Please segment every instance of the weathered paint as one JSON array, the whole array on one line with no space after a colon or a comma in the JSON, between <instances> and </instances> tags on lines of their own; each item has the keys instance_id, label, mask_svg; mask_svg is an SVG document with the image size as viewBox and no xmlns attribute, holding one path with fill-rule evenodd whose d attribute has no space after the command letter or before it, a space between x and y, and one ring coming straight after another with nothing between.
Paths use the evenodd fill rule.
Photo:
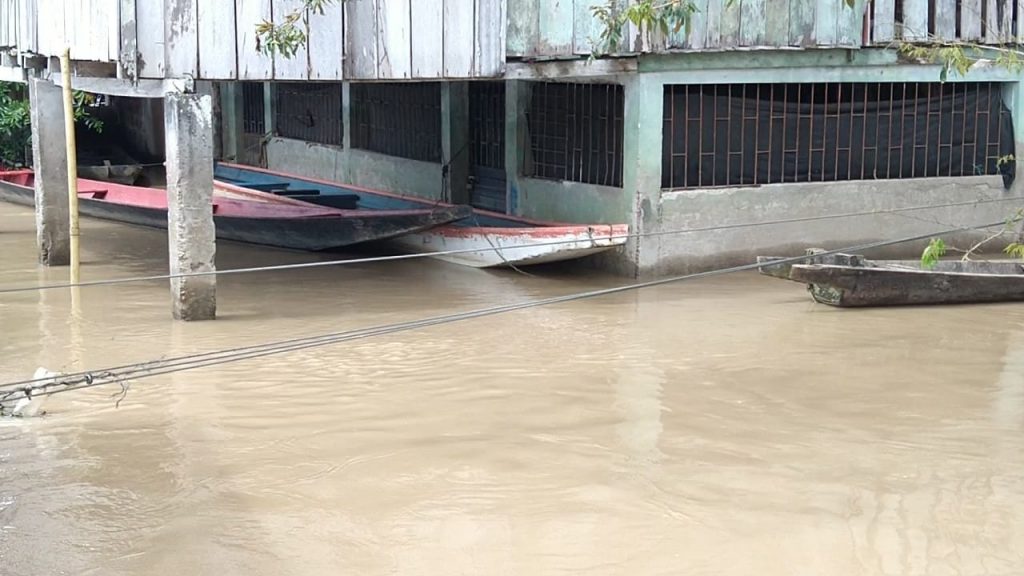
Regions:
<instances>
[{"instance_id":1,"label":"weathered paint","mask_svg":"<svg viewBox=\"0 0 1024 576\"><path fill-rule=\"evenodd\" d=\"M817 0L815 14L815 41L816 45L832 46L836 44L838 39L838 21L839 11L843 9L844 2L841 0Z\"/></svg>"},{"instance_id":2,"label":"weathered paint","mask_svg":"<svg viewBox=\"0 0 1024 576\"><path fill-rule=\"evenodd\" d=\"M443 58L438 56L443 54L443 4L436 2L424 2L412 1L410 7L412 14L411 19L415 24L411 29L411 55L412 75L418 78L435 78L443 76Z\"/></svg>"},{"instance_id":3,"label":"weathered paint","mask_svg":"<svg viewBox=\"0 0 1024 576\"><path fill-rule=\"evenodd\" d=\"M910 41L925 40L928 36L928 26L929 8L928 4L929 0L904 0L903 5L903 15L902 39Z\"/></svg>"},{"instance_id":4,"label":"weathered paint","mask_svg":"<svg viewBox=\"0 0 1024 576\"><path fill-rule=\"evenodd\" d=\"M443 41L444 72L446 77L470 77L474 68L474 50L467 51L462 48L467 42L468 37L470 44L475 44L475 4L470 0L444 0L444 13L445 31Z\"/></svg>"},{"instance_id":5,"label":"weathered paint","mask_svg":"<svg viewBox=\"0 0 1024 576\"><path fill-rule=\"evenodd\" d=\"M935 35L940 38L956 38L957 0L934 0L935 4Z\"/></svg>"},{"instance_id":6,"label":"weathered paint","mask_svg":"<svg viewBox=\"0 0 1024 576\"><path fill-rule=\"evenodd\" d=\"M720 46L727 47L736 46L740 45L740 30L742 13L741 9L743 5L748 0L734 0L730 2L727 0L717 0L723 3L721 10L720 23Z\"/></svg>"},{"instance_id":7,"label":"weathered paint","mask_svg":"<svg viewBox=\"0 0 1024 576\"><path fill-rule=\"evenodd\" d=\"M864 43L864 26L865 12L867 5L866 0L854 0L853 6L848 6L844 0L839 10L837 24L837 46L858 47Z\"/></svg>"},{"instance_id":8,"label":"weathered paint","mask_svg":"<svg viewBox=\"0 0 1024 576\"><path fill-rule=\"evenodd\" d=\"M344 65L346 78L373 79L377 78L378 70L377 66L378 58L376 2L372 0L345 2L345 23L346 27L345 42L346 47Z\"/></svg>"},{"instance_id":9,"label":"weathered paint","mask_svg":"<svg viewBox=\"0 0 1024 576\"><path fill-rule=\"evenodd\" d=\"M199 70L201 78L212 79L236 79L237 75L235 6L233 2L225 2L221 0L198 0L198 30Z\"/></svg>"},{"instance_id":10,"label":"weathered paint","mask_svg":"<svg viewBox=\"0 0 1024 576\"><path fill-rule=\"evenodd\" d=\"M137 52L138 77L143 78L158 79L165 77L164 28L164 8L162 2L136 2Z\"/></svg>"},{"instance_id":11,"label":"weathered paint","mask_svg":"<svg viewBox=\"0 0 1024 576\"><path fill-rule=\"evenodd\" d=\"M816 45L815 27L816 0L790 0L789 39L790 45L807 47Z\"/></svg>"},{"instance_id":12,"label":"weathered paint","mask_svg":"<svg viewBox=\"0 0 1024 576\"><path fill-rule=\"evenodd\" d=\"M310 15L309 35L309 79L314 80L337 80L343 78L343 57L345 42L344 9L340 3L334 3L324 7L323 15L315 13Z\"/></svg>"},{"instance_id":13,"label":"weathered paint","mask_svg":"<svg viewBox=\"0 0 1024 576\"><path fill-rule=\"evenodd\" d=\"M165 10L163 45L165 56L165 77L198 77L198 63L199 59L198 42L198 11L197 0L165 0Z\"/></svg>"},{"instance_id":14,"label":"weathered paint","mask_svg":"<svg viewBox=\"0 0 1024 576\"><path fill-rule=\"evenodd\" d=\"M764 44L771 46L788 46L789 42L790 10L777 6L770 0L768 0L765 6L765 31Z\"/></svg>"},{"instance_id":15,"label":"weathered paint","mask_svg":"<svg viewBox=\"0 0 1024 576\"><path fill-rule=\"evenodd\" d=\"M506 1L482 0L477 0L476 21L476 40L473 47L475 67L472 77L498 77L504 72L507 25L503 24L507 21ZM501 24L496 26L496 22Z\"/></svg>"},{"instance_id":16,"label":"weathered paint","mask_svg":"<svg viewBox=\"0 0 1024 576\"><path fill-rule=\"evenodd\" d=\"M378 70L377 77L392 79L407 79L411 77L411 0L378 0L377 14Z\"/></svg>"},{"instance_id":17,"label":"weathered paint","mask_svg":"<svg viewBox=\"0 0 1024 576\"><path fill-rule=\"evenodd\" d=\"M273 60L267 53L257 51L257 43L256 28L261 22L272 19L270 0L235 0L236 18L236 44L238 67L238 77L242 80L259 80L271 78L273 73Z\"/></svg>"},{"instance_id":18,"label":"weathered paint","mask_svg":"<svg viewBox=\"0 0 1024 576\"><path fill-rule=\"evenodd\" d=\"M137 37L136 8L134 0L120 0L120 47L119 64L122 75L133 80L138 77L138 50Z\"/></svg>"},{"instance_id":19,"label":"weathered paint","mask_svg":"<svg viewBox=\"0 0 1024 576\"><path fill-rule=\"evenodd\" d=\"M741 16L739 46L764 46L767 44L766 39L766 4L767 0L741 0L740 8ZM778 12L783 13L780 9Z\"/></svg>"},{"instance_id":20,"label":"weathered paint","mask_svg":"<svg viewBox=\"0 0 1024 576\"><path fill-rule=\"evenodd\" d=\"M872 41L879 44L890 42L895 38L895 0L875 0L874 5L874 13L872 23ZM980 21L977 29L980 31ZM977 3L980 0L972 0Z\"/></svg>"},{"instance_id":21,"label":"weathered paint","mask_svg":"<svg viewBox=\"0 0 1024 576\"><path fill-rule=\"evenodd\" d=\"M970 41L980 40L982 35L982 2L985 0L961 0L961 38Z\"/></svg>"}]
</instances>

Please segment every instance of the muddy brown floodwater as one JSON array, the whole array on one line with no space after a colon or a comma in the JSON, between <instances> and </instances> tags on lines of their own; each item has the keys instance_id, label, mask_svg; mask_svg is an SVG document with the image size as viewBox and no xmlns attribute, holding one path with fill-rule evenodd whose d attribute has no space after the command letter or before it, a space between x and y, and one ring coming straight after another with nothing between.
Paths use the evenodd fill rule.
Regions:
<instances>
[{"instance_id":1,"label":"muddy brown floodwater","mask_svg":"<svg viewBox=\"0 0 1024 576\"><path fill-rule=\"evenodd\" d=\"M800 286L744 273L568 303L135 381L118 409L109 388L53 396L46 417L0 421L0 572L6 576L75 575L578 574L849 575L1024 574L1024 307L1013 305L851 311L814 305ZM0 381L29 378L40 365L53 370L88 369L403 320L613 285L620 279L564 273L529 276L473 270L422 260L221 277L218 284L219 320L206 323L172 323L165 281L82 289L77 316L65 290L0 295ZM83 280L162 273L167 268L164 233L85 219L83 226ZM36 269L32 212L0 203L0 287L65 281L67 269ZM221 244L220 268L314 260L317 256Z\"/></svg>"}]
</instances>

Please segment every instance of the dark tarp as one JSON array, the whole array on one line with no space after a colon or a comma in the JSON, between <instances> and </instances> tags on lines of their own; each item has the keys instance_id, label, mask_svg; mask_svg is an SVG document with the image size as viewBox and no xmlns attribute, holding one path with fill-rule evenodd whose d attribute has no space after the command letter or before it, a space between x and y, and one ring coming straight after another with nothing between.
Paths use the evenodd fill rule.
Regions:
<instances>
[{"instance_id":1,"label":"dark tarp","mask_svg":"<svg viewBox=\"0 0 1024 576\"><path fill-rule=\"evenodd\" d=\"M996 83L849 83L845 84L668 86L665 91L665 116L663 148L663 188L677 188L748 185L774 183L1001 174L1006 188L1013 182L1015 163L998 160L1014 153L1012 118L1002 99L1001 86Z\"/></svg>"}]
</instances>

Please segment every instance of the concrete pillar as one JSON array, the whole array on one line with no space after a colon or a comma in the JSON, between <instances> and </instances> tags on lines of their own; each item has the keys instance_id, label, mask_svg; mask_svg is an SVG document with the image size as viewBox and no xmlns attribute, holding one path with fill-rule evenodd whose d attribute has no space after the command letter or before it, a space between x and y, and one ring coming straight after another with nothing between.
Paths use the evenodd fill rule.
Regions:
<instances>
[{"instance_id":1,"label":"concrete pillar","mask_svg":"<svg viewBox=\"0 0 1024 576\"><path fill-rule=\"evenodd\" d=\"M457 204L467 204L469 199L470 154L469 103L468 82L444 82L441 89L442 141L442 166L448 171L445 181L444 200Z\"/></svg>"},{"instance_id":2,"label":"concrete pillar","mask_svg":"<svg viewBox=\"0 0 1024 576\"><path fill-rule=\"evenodd\" d=\"M168 228L170 274L215 271L215 232L212 209L213 183L213 153L212 98L207 95L172 93L165 97L166 167L167 176ZM216 281L214 275L206 275L171 279L172 311L174 318L189 321L214 319L216 314Z\"/></svg>"},{"instance_id":3,"label":"concrete pillar","mask_svg":"<svg viewBox=\"0 0 1024 576\"><path fill-rule=\"evenodd\" d=\"M35 203L37 238L40 263L49 266L59 266L68 265L70 260L70 242L67 167L67 163L62 94L61 88L49 82L32 77L29 82L32 146L35 180Z\"/></svg>"},{"instance_id":4,"label":"concrete pillar","mask_svg":"<svg viewBox=\"0 0 1024 576\"><path fill-rule=\"evenodd\" d=\"M635 73L624 82L625 109L624 114L624 157L623 176L624 192L634 197L633 219L630 223L630 234L642 234L659 231L661 223L660 214L664 83L642 73ZM627 243L626 250L637 277L655 275L662 237L633 237Z\"/></svg>"},{"instance_id":5,"label":"concrete pillar","mask_svg":"<svg viewBox=\"0 0 1024 576\"><path fill-rule=\"evenodd\" d=\"M523 172L524 151L528 149L529 143L526 119L526 111L529 106L530 87L524 81L516 80L506 80L505 107L506 111L505 122L505 158L506 180L506 212L510 214L519 214L520 182L520 176Z\"/></svg>"}]
</instances>

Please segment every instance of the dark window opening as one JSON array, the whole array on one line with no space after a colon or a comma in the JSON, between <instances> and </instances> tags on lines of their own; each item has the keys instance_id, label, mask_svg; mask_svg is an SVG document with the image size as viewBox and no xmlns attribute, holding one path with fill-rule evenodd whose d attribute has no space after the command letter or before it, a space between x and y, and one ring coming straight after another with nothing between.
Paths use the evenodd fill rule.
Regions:
<instances>
[{"instance_id":1,"label":"dark window opening","mask_svg":"<svg viewBox=\"0 0 1024 576\"><path fill-rule=\"evenodd\" d=\"M416 83L364 83L351 85L351 99L352 147L399 157L437 163L441 161L441 84L420 82Z\"/></svg>"},{"instance_id":2,"label":"dark window opening","mask_svg":"<svg viewBox=\"0 0 1024 576\"><path fill-rule=\"evenodd\" d=\"M776 183L963 176L1002 174L1007 185L1013 178L1014 163L1005 161L1014 151L1013 125L999 83L834 83L820 84L678 85L665 87L662 188L683 188L752 185Z\"/></svg>"},{"instance_id":3,"label":"dark window opening","mask_svg":"<svg viewBox=\"0 0 1024 576\"><path fill-rule=\"evenodd\" d=\"M621 85L541 82L533 84L527 118L529 133L529 155L523 168L526 176L548 179L572 181L614 187L622 187L624 112L624 91Z\"/></svg>"},{"instance_id":4,"label":"dark window opening","mask_svg":"<svg viewBox=\"0 0 1024 576\"><path fill-rule=\"evenodd\" d=\"M265 114L264 87L263 83L257 82L242 82L243 106L243 132L249 134L255 134L262 135L266 132L265 123Z\"/></svg>"},{"instance_id":5,"label":"dark window opening","mask_svg":"<svg viewBox=\"0 0 1024 576\"><path fill-rule=\"evenodd\" d=\"M278 136L329 145L342 146L343 140L342 85L337 83L324 84L274 83L275 107L275 129Z\"/></svg>"}]
</instances>

